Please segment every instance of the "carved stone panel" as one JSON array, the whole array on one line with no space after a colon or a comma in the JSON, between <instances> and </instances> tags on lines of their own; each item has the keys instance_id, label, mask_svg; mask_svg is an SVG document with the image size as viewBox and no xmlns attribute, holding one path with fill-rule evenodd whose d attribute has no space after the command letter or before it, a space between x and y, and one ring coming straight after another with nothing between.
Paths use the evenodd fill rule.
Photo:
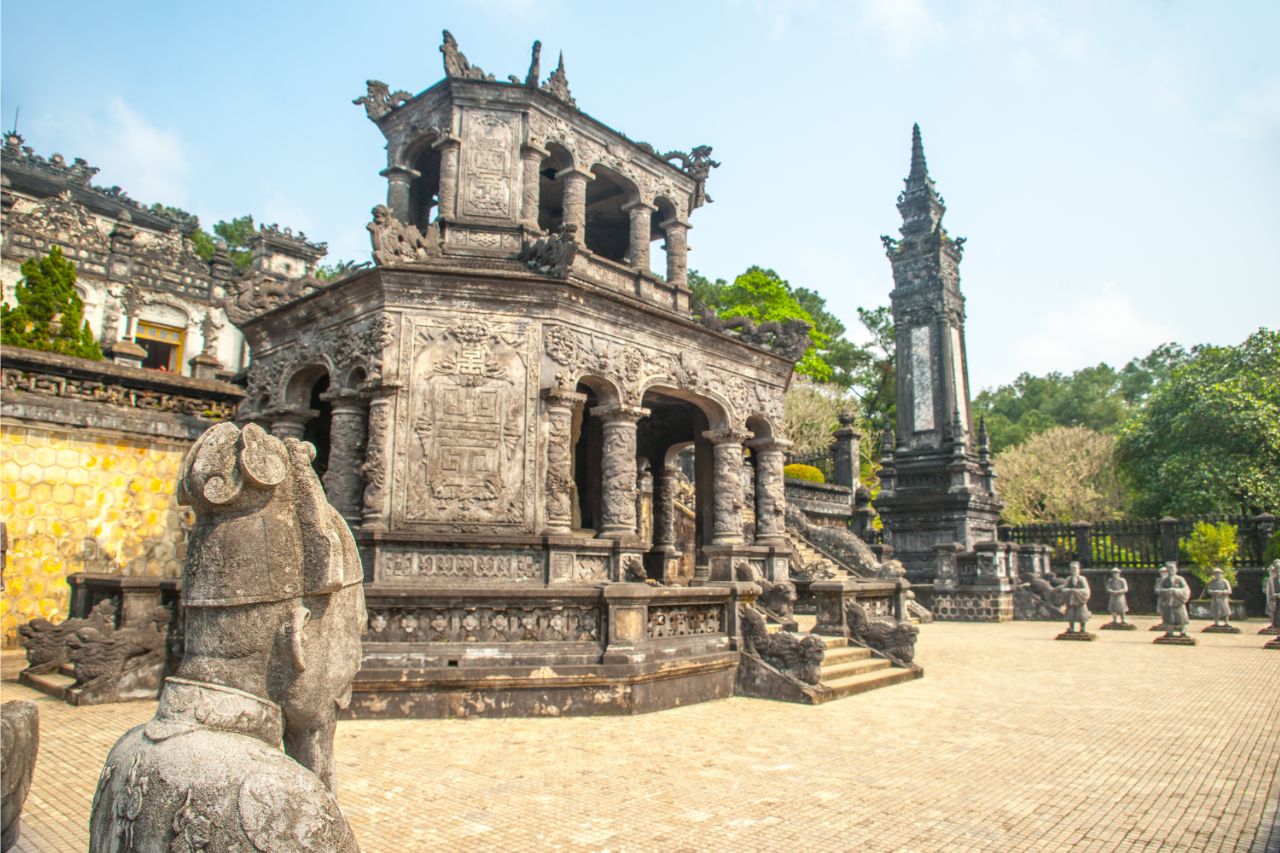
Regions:
<instances>
[{"instance_id":1,"label":"carved stone panel","mask_svg":"<svg viewBox=\"0 0 1280 853\"><path fill-rule=\"evenodd\" d=\"M932 326L922 325L910 329L910 353L913 427L913 431L918 432L931 430L935 428L934 413L934 382L932 368L933 357Z\"/></svg>"},{"instance_id":2,"label":"carved stone panel","mask_svg":"<svg viewBox=\"0 0 1280 853\"><path fill-rule=\"evenodd\" d=\"M561 552L551 555L551 580L561 582L594 582L608 579L609 556L605 554L579 554Z\"/></svg>"},{"instance_id":3,"label":"carved stone panel","mask_svg":"<svg viewBox=\"0 0 1280 853\"><path fill-rule=\"evenodd\" d=\"M450 607L414 606L396 607L369 606L364 642L489 643L522 642L599 642L603 620L600 608L584 606L523 606L499 604L494 606Z\"/></svg>"},{"instance_id":4,"label":"carved stone panel","mask_svg":"<svg viewBox=\"0 0 1280 853\"><path fill-rule=\"evenodd\" d=\"M394 583L423 583L432 584L464 581L537 582L542 579L542 558L535 552L508 550L443 549L425 549L384 547L378 549L375 561L375 577L379 582Z\"/></svg>"},{"instance_id":5,"label":"carved stone panel","mask_svg":"<svg viewBox=\"0 0 1280 853\"><path fill-rule=\"evenodd\" d=\"M651 605L648 610L647 636L652 639L686 636L711 635L725 633L722 621L722 605L677 605L673 606Z\"/></svg>"},{"instance_id":6,"label":"carved stone panel","mask_svg":"<svg viewBox=\"0 0 1280 853\"><path fill-rule=\"evenodd\" d=\"M475 532L501 530L531 531L533 520L533 470L536 418L532 409L537 379L536 371L529 371L530 357L526 322L487 315L460 315L448 320L420 318L414 324L408 404L397 416L397 474L403 470L404 488L397 477L399 519L405 526L447 532Z\"/></svg>"},{"instance_id":7,"label":"carved stone panel","mask_svg":"<svg viewBox=\"0 0 1280 853\"><path fill-rule=\"evenodd\" d=\"M519 116L512 113L467 111L463 120L462 147L464 158L462 202L461 215L497 219L513 219L515 209L514 164L518 155L517 144Z\"/></svg>"}]
</instances>

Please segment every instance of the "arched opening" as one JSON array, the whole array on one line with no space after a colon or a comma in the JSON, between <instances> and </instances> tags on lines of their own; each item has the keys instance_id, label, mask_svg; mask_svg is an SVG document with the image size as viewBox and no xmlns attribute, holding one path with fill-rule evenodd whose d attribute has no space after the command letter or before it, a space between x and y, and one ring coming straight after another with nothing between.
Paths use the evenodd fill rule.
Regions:
<instances>
[{"instance_id":1,"label":"arched opening","mask_svg":"<svg viewBox=\"0 0 1280 853\"><path fill-rule=\"evenodd\" d=\"M572 526L574 530L593 532L598 528L601 503L601 482L603 431L599 417L590 413L592 409L602 403L595 383L588 379L578 383L576 391L587 396L582 406L575 409L570 436L572 449L573 484L572 507L573 515Z\"/></svg>"},{"instance_id":2,"label":"arched opening","mask_svg":"<svg viewBox=\"0 0 1280 853\"><path fill-rule=\"evenodd\" d=\"M585 244L592 253L621 263L628 254L630 239L630 219L628 213L622 210L622 206L638 197L634 185L627 179L606 167L595 165L591 170L595 178L589 182L586 189L586 203Z\"/></svg>"},{"instance_id":3,"label":"arched opening","mask_svg":"<svg viewBox=\"0 0 1280 853\"><path fill-rule=\"evenodd\" d=\"M557 232L563 224L564 180L557 175L572 165L572 159L568 151L561 146L553 143L547 146L548 156L542 160L539 170L539 198L538 227L547 232Z\"/></svg>"},{"instance_id":4,"label":"arched opening","mask_svg":"<svg viewBox=\"0 0 1280 853\"><path fill-rule=\"evenodd\" d=\"M651 247L650 254L650 272L665 280L668 271L666 235L660 225L675 218L677 214L677 208L667 199L659 196L654 203L656 208L651 215L650 232L650 243L657 242L656 250Z\"/></svg>"},{"instance_id":5,"label":"arched opening","mask_svg":"<svg viewBox=\"0 0 1280 853\"><path fill-rule=\"evenodd\" d=\"M316 454L312 464L317 476L323 478L328 468L330 445L330 434L332 419L332 407L329 401L322 397L323 393L329 389L329 379L327 373L318 379L311 388L309 399L309 408L318 413L305 423L303 431L303 439L312 443L316 449Z\"/></svg>"},{"instance_id":6,"label":"arched opening","mask_svg":"<svg viewBox=\"0 0 1280 853\"><path fill-rule=\"evenodd\" d=\"M412 169L420 174L410 182L409 197L409 207L411 218L411 223L423 230L439 216L439 203L441 156L440 151L428 143L412 162Z\"/></svg>"}]
</instances>

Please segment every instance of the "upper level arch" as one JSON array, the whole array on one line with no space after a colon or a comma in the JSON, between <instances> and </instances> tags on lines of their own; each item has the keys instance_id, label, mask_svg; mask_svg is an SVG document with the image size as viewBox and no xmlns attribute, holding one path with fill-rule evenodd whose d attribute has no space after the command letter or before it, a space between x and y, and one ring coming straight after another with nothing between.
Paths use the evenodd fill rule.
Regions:
<instances>
[{"instance_id":1,"label":"upper level arch","mask_svg":"<svg viewBox=\"0 0 1280 853\"><path fill-rule=\"evenodd\" d=\"M584 241L588 249L598 255L620 263L626 259L630 248L630 215L625 208L629 203L640 201L640 193L635 183L620 173L608 167L597 163L589 168L593 179L587 185L585 203L585 230Z\"/></svg>"}]
</instances>

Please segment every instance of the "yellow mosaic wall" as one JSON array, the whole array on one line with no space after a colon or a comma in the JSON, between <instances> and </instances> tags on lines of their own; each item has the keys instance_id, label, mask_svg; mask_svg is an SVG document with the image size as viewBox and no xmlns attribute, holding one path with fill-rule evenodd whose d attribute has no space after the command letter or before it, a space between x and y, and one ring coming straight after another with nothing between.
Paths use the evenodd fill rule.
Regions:
<instances>
[{"instance_id":1,"label":"yellow mosaic wall","mask_svg":"<svg viewBox=\"0 0 1280 853\"><path fill-rule=\"evenodd\" d=\"M189 444L96 435L82 431L19 426L6 422L0 430L0 516L7 525L8 543L0 617L4 647L15 646L18 626L37 616L59 621L66 616L69 594L66 576L77 571L120 573L130 575L179 576L185 554L184 509L177 505L174 494L180 465Z\"/></svg>"}]
</instances>

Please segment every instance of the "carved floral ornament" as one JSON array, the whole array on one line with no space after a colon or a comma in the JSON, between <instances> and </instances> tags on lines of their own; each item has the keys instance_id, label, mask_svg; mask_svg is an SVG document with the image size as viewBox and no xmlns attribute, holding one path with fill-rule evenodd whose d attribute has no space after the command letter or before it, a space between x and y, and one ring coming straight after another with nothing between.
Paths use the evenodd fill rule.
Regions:
<instances>
[{"instance_id":1,"label":"carved floral ornament","mask_svg":"<svg viewBox=\"0 0 1280 853\"><path fill-rule=\"evenodd\" d=\"M706 397L724 408L729 423L736 429L744 429L747 418L758 415L771 423L775 435L779 434L782 422L782 390L758 381L750 381L740 376L740 368L727 369L708 363L698 354L686 349L671 353L618 340L598 333L581 331L557 324L546 324L543 335L545 354L562 369L556 373L556 385L572 389L583 376L598 376L610 380L618 390L621 404L638 406L647 388L657 385L667 385Z\"/></svg>"}]
</instances>

